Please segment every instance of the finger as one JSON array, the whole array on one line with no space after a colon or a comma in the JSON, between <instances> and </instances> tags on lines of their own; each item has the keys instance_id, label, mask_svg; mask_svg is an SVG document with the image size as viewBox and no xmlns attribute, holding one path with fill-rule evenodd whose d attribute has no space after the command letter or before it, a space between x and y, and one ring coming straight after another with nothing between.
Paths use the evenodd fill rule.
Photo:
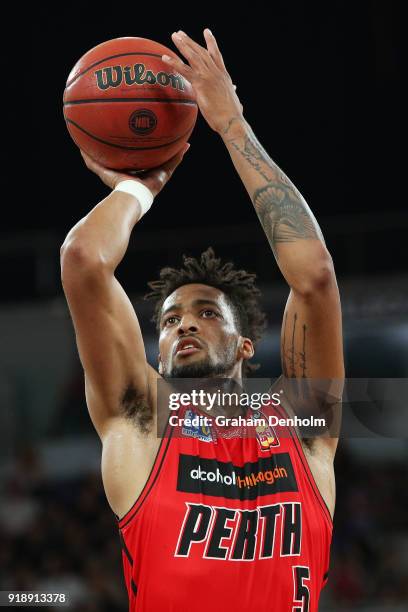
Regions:
<instances>
[{"instance_id":1,"label":"finger","mask_svg":"<svg viewBox=\"0 0 408 612\"><path fill-rule=\"evenodd\" d=\"M81 149L80 148L80 153L84 160L86 164L87 164L90 159L91 161L91 158Z\"/></svg>"},{"instance_id":2,"label":"finger","mask_svg":"<svg viewBox=\"0 0 408 612\"><path fill-rule=\"evenodd\" d=\"M169 160L162 166L163 170L164 170L170 174L172 174L177 166L180 164L185 154L189 149L191 144L187 143L186 143L180 151L173 157Z\"/></svg>"},{"instance_id":3,"label":"finger","mask_svg":"<svg viewBox=\"0 0 408 612\"><path fill-rule=\"evenodd\" d=\"M198 70L204 66L208 67L205 56L205 50L191 39L183 32L179 31L172 34L172 40L184 57L186 58L190 65L194 70Z\"/></svg>"},{"instance_id":4,"label":"finger","mask_svg":"<svg viewBox=\"0 0 408 612\"><path fill-rule=\"evenodd\" d=\"M100 164L99 164L91 157L81 149L80 150L81 155L83 158L85 163L88 168L89 169L95 172L98 172L104 169Z\"/></svg>"},{"instance_id":5,"label":"finger","mask_svg":"<svg viewBox=\"0 0 408 612\"><path fill-rule=\"evenodd\" d=\"M204 31L204 37L207 45L207 49L211 57L219 69L226 70L226 69L222 55L220 51L216 40L210 29L206 28Z\"/></svg>"},{"instance_id":6,"label":"finger","mask_svg":"<svg viewBox=\"0 0 408 612\"><path fill-rule=\"evenodd\" d=\"M84 151L80 150L82 156L88 169L96 174L103 180L109 179L116 173L110 169L103 166L87 154Z\"/></svg>"},{"instance_id":7,"label":"finger","mask_svg":"<svg viewBox=\"0 0 408 612\"><path fill-rule=\"evenodd\" d=\"M184 146L175 156L159 167L146 172L143 182L151 190L154 195L158 194L171 177L175 170L182 160L187 150L188 150L190 146L187 142Z\"/></svg>"},{"instance_id":8,"label":"finger","mask_svg":"<svg viewBox=\"0 0 408 612\"><path fill-rule=\"evenodd\" d=\"M170 66L177 72L183 76L190 81L193 77L193 71L190 66L186 65L181 59L168 56L169 55L163 55L162 58L163 61Z\"/></svg>"},{"instance_id":9,"label":"finger","mask_svg":"<svg viewBox=\"0 0 408 612\"><path fill-rule=\"evenodd\" d=\"M174 32L171 36L173 42L177 48L184 57L189 63L192 68L196 69L200 64L200 58L198 54L186 43L186 39L181 36L179 32Z\"/></svg>"},{"instance_id":10,"label":"finger","mask_svg":"<svg viewBox=\"0 0 408 612\"><path fill-rule=\"evenodd\" d=\"M103 166L87 154L82 150L80 150L82 156L88 169L96 174L106 185L112 189L114 189L115 185L121 180L125 180L128 178L133 178L128 174L123 172L117 171L112 170Z\"/></svg>"},{"instance_id":11,"label":"finger","mask_svg":"<svg viewBox=\"0 0 408 612\"><path fill-rule=\"evenodd\" d=\"M207 50L196 42L183 31L179 30L176 34L181 39L184 44L188 46L196 53L200 56L205 57L207 54Z\"/></svg>"}]
</instances>

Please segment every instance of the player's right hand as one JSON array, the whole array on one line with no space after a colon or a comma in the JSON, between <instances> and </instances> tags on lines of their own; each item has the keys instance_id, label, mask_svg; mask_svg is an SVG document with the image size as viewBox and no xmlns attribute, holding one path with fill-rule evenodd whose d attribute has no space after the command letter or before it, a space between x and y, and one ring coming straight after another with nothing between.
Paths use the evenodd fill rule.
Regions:
<instances>
[{"instance_id":1,"label":"player's right hand","mask_svg":"<svg viewBox=\"0 0 408 612\"><path fill-rule=\"evenodd\" d=\"M177 48L184 57L188 63L183 62L182 59L163 55L162 60L173 70L185 77L191 84L196 95L196 100L202 115L212 129L221 134L225 133L232 120L243 120L243 107L236 93L236 88L227 70L221 53L214 35L207 27L204 31L206 47L200 45L181 30L172 34L172 39Z\"/></svg>"},{"instance_id":2,"label":"player's right hand","mask_svg":"<svg viewBox=\"0 0 408 612\"><path fill-rule=\"evenodd\" d=\"M182 160L186 152L190 146L187 142L179 153L165 163L158 167L139 173L137 176L123 172L112 170L101 165L83 151L81 149L81 154L88 169L95 173L109 188L114 189L118 183L124 180L134 180L143 184L151 191L154 197L159 193L171 177L175 170Z\"/></svg>"}]
</instances>

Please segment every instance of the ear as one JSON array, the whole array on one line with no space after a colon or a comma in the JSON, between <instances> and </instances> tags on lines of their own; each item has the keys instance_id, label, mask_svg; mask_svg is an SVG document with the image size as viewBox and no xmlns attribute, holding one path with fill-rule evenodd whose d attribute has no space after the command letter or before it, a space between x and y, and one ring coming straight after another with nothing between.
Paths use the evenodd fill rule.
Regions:
<instances>
[{"instance_id":1,"label":"ear","mask_svg":"<svg viewBox=\"0 0 408 612\"><path fill-rule=\"evenodd\" d=\"M163 373L163 369L161 357L159 352L158 357L158 371L161 376Z\"/></svg>"},{"instance_id":2,"label":"ear","mask_svg":"<svg viewBox=\"0 0 408 612\"><path fill-rule=\"evenodd\" d=\"M248 338L240 337L238 347L238 356L244 360L247 360L252 358L254 354L255 353L254 348L252 341Z\"/></svg>"}]
</instances>

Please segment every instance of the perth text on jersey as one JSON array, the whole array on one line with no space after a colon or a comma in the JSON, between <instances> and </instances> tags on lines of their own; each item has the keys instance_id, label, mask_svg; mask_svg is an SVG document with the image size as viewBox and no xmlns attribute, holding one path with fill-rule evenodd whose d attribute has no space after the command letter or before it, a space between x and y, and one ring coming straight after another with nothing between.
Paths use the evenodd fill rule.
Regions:
<instances>
[{"instance_id":1,"label":"perth text on jersey","mask_svg":"<svg viewBox=\"0 0 408 612\"><path fill-rule=\"evenodd\" d=\"M251 561L255 559L269 559L276 556L285 557L299 556L301 552L302 536L302 507L301 502L290 502L261 506L253 510L234 509L198 503L186 502L186 510L180 530L175 552L175 557L189 557L194 549L195 555L199 551L203 559L213 559L233 561Z\"/></svg>"}]
</instances>

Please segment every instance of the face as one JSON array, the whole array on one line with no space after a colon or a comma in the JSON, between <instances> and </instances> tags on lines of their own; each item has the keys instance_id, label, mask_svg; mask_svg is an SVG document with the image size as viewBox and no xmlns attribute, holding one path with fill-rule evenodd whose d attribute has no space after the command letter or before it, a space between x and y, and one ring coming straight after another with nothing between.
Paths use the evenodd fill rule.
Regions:
<instances>
[{"instance_id":1,"label":"face","mask_svg":"<svg viewBox=\"0 0 408 612\"><path fill-rule=\"evenodd\" d=\"M240 377L242 361L253 356L253 347L250 340L241 336L238 332L232 309L223 292L213 287L202 284L188 284L177 289L166 299L163 305L160 319L159 360L159 371L163 376L177 378L222 377Z\"/></svg>"}]
</instances>

